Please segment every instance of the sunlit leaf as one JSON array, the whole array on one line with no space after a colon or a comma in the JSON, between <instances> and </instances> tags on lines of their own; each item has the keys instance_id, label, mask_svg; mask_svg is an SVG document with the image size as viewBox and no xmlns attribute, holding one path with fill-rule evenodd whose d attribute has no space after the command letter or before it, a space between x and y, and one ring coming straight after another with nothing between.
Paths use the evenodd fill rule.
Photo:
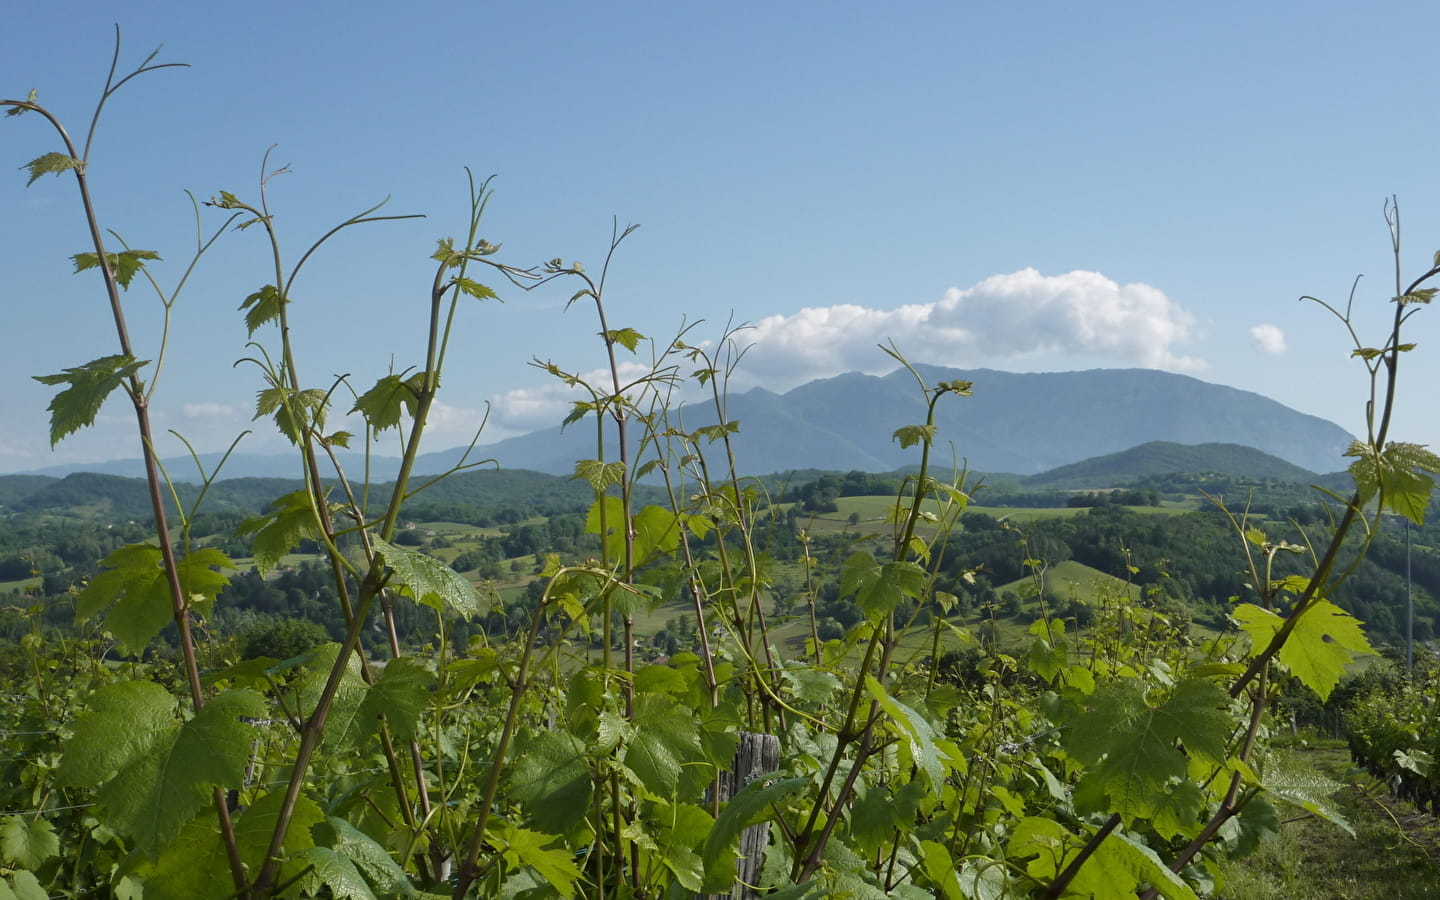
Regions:
<instances>
[{"instance_id":1,"label":"sunlit leaf","mask_svg":"<svg viewBox=\"0 0 1440 900\"><path fill-rule=\"evenodd\" d=\"M50 152L30 161L22 167L28 170L30 174L27 186L31 185L44 174L52 173L59 174L83 165L82 160L57 152ZM13 109L8 113L14 115L23 110Z\"/></svg>"},{"instance_id":2,"label":"sunlit leaf","mask_svg":"<svg viewBox=\"0 0 1440 900\"><path fill-rule=\"evenodd\" d=\"M472 583L440 560L410 549L392 544L376 538L373 542L376 551L393 571L389 586L417 601L438 610L448 609L468 618L483 612L479 596Z\"/></svg>"},{"instance_id":3,"label":"sunlit leaf","mask_svg":"<svg viewBox=\"0 0 1440 900\"><path fill-rule=\"evenodd\" d=\"M145 261L162 259L156 251L137 249L105 254L108 262L117 283L127 290L134 277L144 266ZM92 252L81 252L72 257L77 273L93 268L100 266L98 255Z\"/></svg>"},{"instance_id":4,"label":"sunlit leaf","mask_svg":"<svg viewBox=\"0 0 1440 900\"><path fill-rule=\"evenodd\" d=\"M1317 599L1304 610L1278 655L1278 659L1304 684L1325 700L1337 685L1347 665L1357 656L1374 653L1357 619L1325 599ZM1265 649L1286 621L1282 617L1253 604L1245 603L1237 606L1231 615L1251 639L1251 655L1257 655Z\"/></svg>"},{"instance_id":5,"label":"sunlit leaf","mask_svg":"<svg viewBox=\"0 0 1440 900\"><path fill-rule=\"evenodd\" d=\"M60 374L33 376L35 380L51 386L69 384L67 388L55 395L48 408L51 413L50 438L52 447L65 437L81 428L92 425L104 402L113 391L149 362L126 355L113 355L97 359L78 367L64 369Z\"/></svg>"},{"instance_id":6,"label":"sunlit leaf","mask_svg":"<svg viewBox=\"0 0 1440 900\"><path fill-rule=\"evenodd\" d=\"M282 298L278 289L273 285L268 284L246 297L239 308L247 311L245 318L249 336L253 336L260 327L279 318L282 304ZM289 302L287 297L284 302Z\"/></svg>"}]
</instances>

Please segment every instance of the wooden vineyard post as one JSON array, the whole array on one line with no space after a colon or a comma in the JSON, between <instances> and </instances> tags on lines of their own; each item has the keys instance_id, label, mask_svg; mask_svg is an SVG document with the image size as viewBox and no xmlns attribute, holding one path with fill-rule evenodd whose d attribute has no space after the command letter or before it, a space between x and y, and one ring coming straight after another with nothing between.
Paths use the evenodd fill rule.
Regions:
<instances>
[{"instance_id":1,"label":"wooden vineyard post","mask_svg":"<svg viewBox=\"0 0 1440 900\"><path fill-rule=\"evenodd\" d=\"M725 802L750 783L776 771L779 765L780 745L777 735L741 732L734 762L729 772L720 772L716 785L720 801ZM735 881L729 893L700 895L700 900L754 900L761 896L752 886L758 884L770 833L770 823L765 822L745 827L740 838Z\"/></svg>"}]
</instances>

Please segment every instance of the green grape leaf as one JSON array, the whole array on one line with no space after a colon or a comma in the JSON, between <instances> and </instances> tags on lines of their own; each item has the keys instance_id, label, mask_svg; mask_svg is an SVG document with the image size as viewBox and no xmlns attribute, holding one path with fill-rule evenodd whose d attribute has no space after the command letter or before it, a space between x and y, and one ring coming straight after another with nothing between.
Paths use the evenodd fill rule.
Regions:
<instances>
[{"instance_id":1,"label":"green grape leaf","mask_svg":"<svg viewBox=\"0 0 1440 900\"><path fill-rule=\"evenodd\" d=\"M764 778L752 781L727 802L716 819L714 827L707 838L702 854L706 875L706 890L710 892L728 891L733 883L735 851L742 832L748 826L770 820L776 816L775 805L806 789L811 783L808 777L780 778L776 780L768 783Z\"/></svg>"},{"instance_id":2,"label":"green grape leaf","mask_svg":"<svg viewBox=\"0 0 1440 900\"><path fill-rule=\"evenodd\" d=\"M983 900L1000 900L1004 893L981 893L972 881L969 892L961 881L965 874L965 869L957 869L950 849L943 844L928 840L921 840L920 846L923 871L933 884L939 888L939 896L946 900L966 900L970 897L977 897ZM1001 888L1003 892L1003 877Z\"/></svg>"},{"instance_id":3,"label":"green grape leaf","mask_svg":"<svg viewBox=\"0 0 1440 900\"><path fill-rule=\"evenodd\" d=\"M49 900L49 894L34 873L25 869L17 870L11 877L13 882L5 890L11 890L15 900ZM0 879L0 885L5 885L4 881Z\"/></svg>"},{"instance_id":4,"label":"green grape leaf","mask_svg":"<svg viewBox=\"0 0 1440 900\"><path fill-rule=\"evenodd\" d=\"M396 374L384 376L368 391L357 399L351 413L360 412L374 431L379 433L399 425L403 414L412 418L416 415L420 396L425 387L427 372L415 372L407 378Z\"/></svg>"},{"instance_id":5,"label":"green grape leaf","mask_svg":"<svg viewBox=\"0 0 1440 900\"><path fill-rule=\"evenodd\" d=\"M526 805L530 815L529 823L547 833L567 834L588 816L592 799L594 778L585 764L585 744L565 730L524 733L517 742L508 772L511 786L508 796Z\"/></svg>"},{"instance_id":6,"label":"green grape leaf","mask_svg":"<svg viewBox=\"0 0 1440 900\"><path fill-rule=\"evenodd\" d=\"M870 621L878 622L905 597L917 599L923 595L927 581L927 572L917 564L907 561L877 564L869 554L862 551L852 554L843 565L841 576L841 595L854 594L857 605Z\"/></svg>"},{"instance_id":7,"label":"green grape leaf","mask_svg":"<svg viewBox=\"0 0 1440 900\"><path fill-rule=\"evenodd\" d=\"M598 460L580 460L575 465L575 472L572 478L583 480L590 484L597 496L601 494L610 486L619 484L623 480L625 472L625 465L621 462L604 463Z\"/></svg>"},{"instance_id":8,"label":"green grape leaf","mask_svg":"<svg viewBox=\"0 0 1440 900\"><path fill-rule=\"evenodd\" d=\"M151 544L130 544L113 552L101 562L108 569L95 576L76 598L76 620L87 620L113 606L106 619L106 627L116 636L125 652L139 653L158 632L174 618L174 607L160 549ZM176 560L176 569L187 607L207 616L215 599L230 580L218 568L234 569L234 565L223 552L215 548L199 548Z\"/></svg>"},{"instance_id":9,"label":"green grape leaf","mask_svg":"<svg viewBox=\"0 0 1440 900\"><path fill-rule=\"evenodd\" d=\"M1151 705L1145 685L1136 679L1118 679L1085 699L1088 708L1074 722L1062 740L1069 754L1091 767L1076 786L1076 805L1090 811L1112 811L1120 813L1127 825L1137 818L1151 818L1175 804L1165 799L1187 775L1187 754L1221 765L1226 757L1225 744L1231 728L1228 694L1208 681L1192 679L1180 683L1160 705Z\"/></svg>"},{"instance_id":10,"label":"green grape leaf","mask_svg":"<svg viewBox=\"0 0 1440 900\"><path fill-rule=\"evenodd\" d=\"M790 684L795 697L805 703L822 704L828 701L841 686L839 679L831 672L790 661L781 673L786 682Z\"/></svg>"},{"instance_id":11,"label":"green grape leaf","mask_svg":"<svg viewBox=\"0 0 1440 900\"><path fill-rule=\"evenodd\" d=\"M876 679L867 675L865 681L866 690L906 738L910 759L905 762L918 766L926 774L933 789L938 790L942 782L943 774L934 742L935 734L933 727L919 713L891 697Z\"/></svg>"},{"instance_id":12,"label":"green grape leaf","mask_svg":"<svg viewBox=\"0 0 1440 900\"><path fill-rule=\"evenodd\" d=\"M7 117L18 116L30 111L29 107L20 105L14 105L4 113ZM36 104L38 96L38 91L32 88L29 92L26 102L28 104ZM1440 259L1440 254L1437 254L1437 259ZM1440 265L1440 261L1437 261L1437 265Z\"/></svg>"},{"instance_id":13,"label":"green grape leaf","mask_svg":"<svg viewBox=\"0 0 1440 900\"><path fill-rule=\"evenodd\" d=\"M1166 840L1172 840L1178 836L1193 837L1200 828L1199 817L1204 807L1206 798L1200 787L1192 781L1180 780L1166 793L1158 797L1151 818L1152 828Z\"/></svg>"},{"instance_id":14,"label":"green grape leaf","mask_svg":"<svg viewBox=\"0 0 1440 900\"><path fill-rule=\"evenodd\" d=\"M456 277L451 283L464 293L479 300L492 299L499 299L495 291L487 286L467 277Z\"/></svg>"},{"instance_id":15,"label":"green grape leaf","mask_svg":"<svg viewBox=\"0 0 1440 900\"><path fill-rule=\"evenodd\" d=\"M279 318L282 305L282 299L279 290L273 285L268 284L246 297L239 308L246 311L245 320L249 336L253 337L254 333L264 325Z\"/></svg>"},{"instance_id":16,"label":"green grape leaf","mask_svg":"<svg viewBox=\"0 0 1440 900\"><path fill-rule=\"evenodd\" d=\"M1424 525L1424 514L1435 485L1429 474L1440 473L1440 457L1417 443L1389 442L1381 453L1372 445L1355 440L1344 455L1356 458L1349 468L1356 485L1359 502L1363 506L1379 493L1383 508L1392 510L1418 525Z\"/></svg>"},{"instance_id":17,"label":"green grape leaf","mask_svg":"<svg viewBox=\"0 0 1440 900\"><path fill-rule=\"evenodd\" d=\"M124 354L102 357L78 367L68 368L57 374L33 377L36 381L53 386L66 384L70 386L55 395L47 409L51 412L50 437L52 448L66 436L92 424L109 395L149 362Z\"/></svg>"},{"instance_id":18,"label":"green grape leaf","mask_svg":"<svg viewBox=\"0 0 1440 900\"><path fill-rule=\"evenodd\" d=\"M524 829L503 822L498 824L493 836L504 844L502 856L509 867L531 867L564 898L575 897L575 884L582 876L582 872L573 860L574 854L568 847L562 846L546 850L546 845L555 841L555 837Z\"/></svg>"},{"instance_id":19,"label":"green grape leaf","mask_svg":"<svg viewBox=\"0 0 1440 900\"><path fill-rule=\"evenodd\" d=\"M1326 599L1316 599L1302 613L1278 655L1279 661L1324 701L1337 685L1347 665L1357 656L1374 653L1357 619ZM1244 603L1234 609L1230 615L1250 637L1252 657L1265 649L1285 622L1281 617L1254 604Z\"/></svg>"},{"instance_id":20,"label":"green grape leaf","mask_svg":"<svg viewBox=\"0 0 1440 900\"><path fill-rule=\"evenodd\" d=\"M297 390L273 386L257 392L257 405L254 420L273 413L277 428L294 444L300 444L312 426L317 429L323 429L326 419L328 397L325 391L318 389Z\"/></svg>"},{"instance_id":21,"label":"green grape leaf","mask_svg":"<svg viewBox=\"0 0 1440 900\"><path fill-rule=\"evenodd\" d=\"M1168 900L1199 900L1193 889L1161 861L1154 849L1125 833L1117 831L1101 844L1096 854L1099 866L1111 872L1125 872L1125 879L1117 879L1114 874L1103 875L1100 884L1112 889L1118 880L1129 885L1127 892L1146 883L1158 889L1158 893Z\"/></svg>"},{"instance_id":22,"label":"green grape leaf","mask_svg":"<svg viewBox=\"0 0 1440 900\"><path fill-rule=\"evenodd\" d=\"M209 800L213 787L239 787L249 760L252 731L239 717L263 718L267 710L262 696L250 690L232 690L214 697L191 721L177 723L174 696L153 682L129 681L106 686L93 694L90 710L77 720L58 773L58 780L66 786L97 787L96 800L109 813L101 820L119 833L132 837L136 851L153 858Z\"/></svg>"},{"instance_id":23,"label":"green grape leaf","mask_svg":"<svg viewBox=\"0 0 1440 900\"><path fill-rule=\"evenodd\" d=\"M680 520L673 511L656 505L643 507L634 517L633 528L635 533L634 554L637 564L643 564L655 553L670 553L678 547L681 529Z\"/></svg>"},{"instance_id":24,"label":"green grape leaf","mask_svg":"<svg viewBox=\"0 0 1440 900\"><path fill-rule=\"evenodd\" d=\"M416 601L440 611L448 609L468 618L481 614L484 609L474 585L439 559L376 538L372 541L376 551L391 570L390 586Z\"/></svg>"},{"instance_id":25,"label":"green grape leaf","mask_svg":"<svg viewBox=\"0 0 1440 900\"><path fill-rule=\"evenodd\" d=\"M1318 774L1313 768L1299 764L1290 755L1277 753L1267 760L1263 772L1262 786L1270 797L1295 806L1339 826L1353 836L1355 832L1331 799L1336 792L1342 789L1342 785Z\"/></svg>"},{"instance_id":26,"label":"green grape leaf","mask_svg":"<svg viewBox=\"0 0 1440 900\"><path fill-rule=\"evenodd\" d=\"M691 892L700 892L704 882L704 863L698 850L704 843L714 826L714 818L706 811L691 804L661 802L655 804L649 823L660 849L662 859L683 888Z\"/></svg>"},{"instance_id":27,"label":"green grape leaf","mask_svg":"<svg viewBox=\"0 0 1440 900\"><path fill-rule=\"evenodd\" d=\"M49 152L30 161L20 168L28 169L30 177L27 183L27 187L31 185L43 175L52 173L57 175L84 165L83 161L65 154L57 152ZM6 114L14 115L25 110L17 107L11 110Z\"/></svg>"},{"instance_id":28,"label":"green grape leaf","mask_svg":"<svg viewBox=\"0 0 1440 900\"><path fill-rule=\"evenodd\" d=\"M927 445L932 444L937 432L937 427L933 425L912 425L902 427L893 433L892 440L898 440L903 450L922 442Z\"/></svg>"},{"instance_id":29,"label":"green grape leaf","mask_svg":"<svg viewBox=\"0 0 1440 900\"><path fill-rule=\"evenodd\" d=\"M0 826L0 851L7 863L25 869L35 869L47 860L59 854L59 840L52 824L43 817L28 818L19 815L6 816Z\"/></svg>"},{"instance_id":30,"label":"green grape leaf","mask_svg":"<svg viewBox=\"0 0 1440 900\"><path fill-rule=\"evenodd\" d=\"M1122 832L1116 832L1102 841L1071 882L1064 896L1089 897L1132 897L1143 883L1153 885L1168 900L1198 900L1193 890L1163 864L1153 850ZM1035 857L1026 867L1027 873L1042 883L1050 883L1070 863L1086 842L1053 820L1028 817L1022 819L1011 834L1008 850L1010 856L1019 859Z\"/></svg>"},{"instance_id":31,"label":"green grape leaf","mask_svg":"<svg viewBox=\"0 0 1440 900\"><path fill-rule=\"evenodd\" d=\"M414 897L416 892L405 872L381 845L346 820L331 816L315 829L317 835L330 848L349 860L380 895L387 898Z\"/></svg>"},{"instance_id":32,"label":"green grape leaf","mask_svg":"<svg viewBox=\"0 0 1440 900\"><path fill-rule=\"evenodd\" d=\"M252 552L255 567L262 576L268 574L281 560L304 540L318 540L321 535L308 490L302 489L282 496L271 503L272 510L262 515L245 520L235 529L240 536L253 535Z\"/></svg>"},{"instance_id":33,"label":"green grape leaf","mask_svg":"<svg viewBox=\"0 0 1440 900\"><path fill-rule=\"evenodd\" d=\"M107 625L120 642L122 650L129 653L138 653L174 616L164 575L161 550L153 544L130 544L112 552L101 563L107 568L92 578L76 597L76 619L84 622L115 605L124 605Z\"/></svg>"},{"instance_id":34,"label":"green grape leaf","mask_svg":"<svg viewBox=\"0 0 1440 900\"><path fill-rule=\"evenodd\" d=\"M682 767L704 758L697 732L694 713L667 694L645 693L635 697L634 734L625 749L623 761L636 775L647 790L661 798L671 797L676 790Z\"/></svg>"},{"instance_id":35,"label":"green grape leaf","mask_svg":"<svg viewBox=\"0 0 1440 900\"><path fill-rule=\"evenodd\" d=\"M380 716L384 715L392 735L402 740L408 740L415 736L419 717L431 699L436 680L435 676L411 657L399 657L388 662L378 680L368 688L357 712L362 737L377 733Z\"/></svg>"},{"instance_id":36,"label":"green grape leaf","mask_svg":"<svg viewBox=\"0 0 1440 900\"><path fill-rule=\"evenodd\" d=\"M328 847L313 846L298 851L292 858L298 866L310 868L300 882L302 889L312 896L317 895L322 887L328 888L334 900L376 900L376 896L354 862L341 853Z\"/></svg>"},{"instance_id":37,"label":"green grape leaf","mask_svg":"<svg viewBox=\"0 0 1440 900\"><path fill-rule=\"evenodd\" d=\"M599 535L601 539L604 557L608 560L624 559L625 529L624 505L621 498L613 496L600 497L590 506L586 516L585 533Z\"/></svg>"},{"instance_id":38,"label":"green grape leaf","mask_svg":"<svg viewBox=\"0 0 1440 900\"><path fill-rule=\"evenodd\" d=\"M285 790L270 791L248 806L235 823L236 842L242 859L256 873L262 865L283 806ZM326 818L325 813L315 801L302 794L295 805L283 846L285 853L292 856L297 852L314 846L312 829ZM287 869L293 873L292 864L287 864Z\"/></svg>"},{"instance_id":39,"label":"green grape leaf","mask_svg":"<svg viewBox=\"0 0 1440 900\"><path fill-rule=\"evenodd\" d=\"M369 690L362 677L362 668L356 653L351 653L346 661L346 666L328 712L321 745L328 749L353 745L359 742L362 735L374 732L374 723L365 723L360 720L360 708ZM296 696L295 707L301 717L310 717L315 711L342 647L335 643L326 643L293 660L281 665L297 664L303 667L294 682Z\"/></svg>"},{"instance_id":40,"label":"green grape leaf","mask_svg":"<svg viewBox=\"0 0 1440 900\"><path fill-rule=\"evenodd\" d=\"M106 253L106 259L117 283L124 289L128 289L135 275L143 268L147 260L161 260L158 252L146 250L126 250L118 253ZM79 253L72 257L77 273L100 266L99 257L96 253Z\"/></svg>"},{"instance_id":41,"label":"green grape leaf","mask_svg":"<svg viewBox=\"0 0 1440 900\"><path fill-rule=\"evenodd\" d=\"M168 843L154 862L140 861L135 870L144 881L143 896L146 900L190 900L210 894L216 885L230 886L232 882L228 862L213 812L202 811L192 818L177 837ZM124 896L117 891L115 897Z\"/></svg>"},{"instance_id":42,"label":"green grape leaf","mask_svg":"<svg viewBox=\"0 0 1440 900\"><path fill-rule=\"evenodd\" d=\"M1278 811L1265 796L1261 795L1252 798L1241 810L1239 815L1223 825L1219 833L1229 845L1231 858L1241 858L1250 854L1260 847L1263 842L1278 836L1282 827L1282 821Z\"/></svg>"},{"instance_id":43,"label":"green grape leaf","mask_svg":"<svg viewBox=\"0 0 1440 900\"><path fill-rule=\"evenodd\" d=\"M618 343L630 352L635 352L639 342L644 339L644 335L630 328L624 328L605 332L603 336L608 343Z\"/></svg>"}]
</instances>

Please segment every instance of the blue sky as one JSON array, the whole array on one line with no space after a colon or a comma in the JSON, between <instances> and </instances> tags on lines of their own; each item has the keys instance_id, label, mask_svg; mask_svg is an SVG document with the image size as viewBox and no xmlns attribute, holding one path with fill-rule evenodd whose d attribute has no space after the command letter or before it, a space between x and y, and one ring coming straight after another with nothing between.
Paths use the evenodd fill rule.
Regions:
<instances>
[{"instance_id":1,"label":"blue sky","mask_svg":"<svg viewBox=\"0 0 1440 900\"><path fill-rule=\"evenodd\" d=\"M1368 385L1344 329L1302 293L1342 302L1358 274L1361 335L1380 341L1394 278L1381 202L1396 193L1403 213L1406 276L1421 272L1440 243L1439 121L1431 113L1437 79L1427 61L1440 13L1435 4L854 3L463 3L440 7L262 2L31 5L9 12L0 40L0 97L24 97L28 90L82 134L108 67L115 17L123 29L122 67L163 44L160 60L191 64L134 81L107 107L90 163L101 219L134 246L159 250L156 278L173 284L195 240L187 189L204 199L224 189L253 199L264 150L294 171L272 183L269 196L291 260L334 223L389 196L388 213L424 213L427 219L368 226L333 241L293 292L303 378L318 388L347 373L363 388L387 370L420 362L433 241L465 227L465 167L498 177L484 233L516 265L557 257L599 265L614 221L640 224L611 269L610 321L665 340L685 321L705 320L693 337L715 337L728 318L758 324L735 386L785 389L819 376L892 368L875 344L891 338L917 362L1023 371L1155 366L1266 394L1359 432ZM21 164L57 147L36 116L1 120L0 213L0 304L9 338L0 361L0 472L138 454L128 407L116 396L93 428L49 449L42 375L117 351L97 276L70 274L69 255L87 248L73 178L46 176L27 189ZM527 361L537 356L583 372L603 364L593 316L557 288L466 308L431 449L465 443L490 402L489 440L559 422L566 397ZM250 425L257 374L231 363L247 354L239 301L271 279L259 233L224 236L177 304L155 416L210 451ZM1435 314L1424 310L1412 328L1396 437L1440 445L1430 388L1440 374ZM155 356L158 305L137 284L129 297L140 356ZM274 450L278 440L261 424L245 449Z\"/></svg>"}]
</instances>

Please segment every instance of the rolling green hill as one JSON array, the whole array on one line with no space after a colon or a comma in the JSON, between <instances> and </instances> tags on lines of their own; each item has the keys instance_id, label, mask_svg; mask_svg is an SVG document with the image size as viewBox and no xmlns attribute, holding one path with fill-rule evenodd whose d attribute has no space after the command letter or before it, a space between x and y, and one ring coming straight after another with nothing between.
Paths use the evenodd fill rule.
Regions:
<instances>
[{"instance_id":1,"label":"rolling green hill","mask_svg":"<svg viewBox=\"0 0 1440 900\"><path fill-rule=\"evenodd\" d=\"M1212 443L1185 445L1170 442L1152 441L1120 452L1087 459L1025 478L1022 485L1031 489L1099 489L1121 486L1147 475L1179 473L1214 474L1255 480L1268 479L1284 482L1306 484L1318 479L1315 473L1248 446L1228 443Z\"/></svg>"}]
</instances>

